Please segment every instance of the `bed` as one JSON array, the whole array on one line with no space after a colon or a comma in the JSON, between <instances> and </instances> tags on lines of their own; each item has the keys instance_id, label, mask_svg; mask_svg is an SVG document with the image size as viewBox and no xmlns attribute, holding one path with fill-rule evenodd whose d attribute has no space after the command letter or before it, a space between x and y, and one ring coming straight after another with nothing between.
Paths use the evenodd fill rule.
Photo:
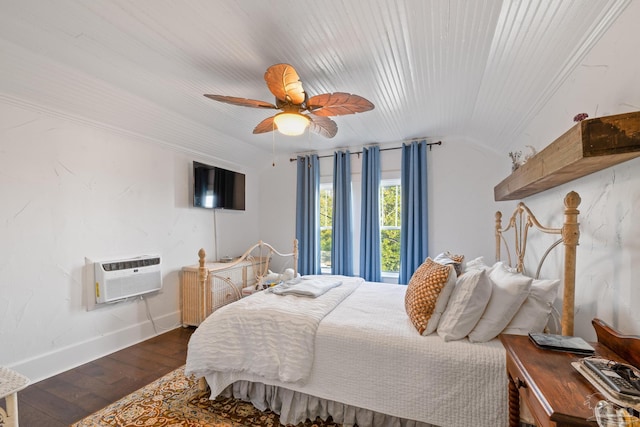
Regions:
<instances>
[{"instance_id":1,"label":"bed","mask_svg":"<svg viewBox=\"0 0 640 427\"><path fill-rule=\"evenodd\" d=\"M203 378L211 390L211 397L230 396L249 401L260 410L270 409L279 414L282 424L295 424L318 417L346 425L371 426L507 426L507 380L504 349L496 336L500 333L525 333L529 325L515 320L531 320L527 310L537 307L546 313L543 320L546 325L558 287L558 280L543 280L528 272L524 265L529 229L559 236L542 255L537 271L549 252L562 243L564 252L561 334L573 334L573 308L576 250L579 238L578 221L579 194L571 191L564 199L564 222L559 228L543 227L525 204L519 203L504 228L501 213L496 213L495 228L497 264L487 263L481 258L470 259L464 264L454 254L446 254L437 262L429 259L417 270L408 286L366 282L361 279L341 276L304 276L285 288L285 292L299 285L320 291L317 298L277 294L287 282L279 284L228 305L214 312L195 331L189 343L186 372ZM436 286L432 284L427 293L439 287L437 294L428 296L431 312L426 320L415 314L415 302L424 297L421 271L433 278L447 269L450 273ZM543 284L546 301L535 295L534 284ZM508 306L509 315L501 314L497 320L494 310ZM515 282L527 284L512 290Z\"/></svg>"}]
</instances>

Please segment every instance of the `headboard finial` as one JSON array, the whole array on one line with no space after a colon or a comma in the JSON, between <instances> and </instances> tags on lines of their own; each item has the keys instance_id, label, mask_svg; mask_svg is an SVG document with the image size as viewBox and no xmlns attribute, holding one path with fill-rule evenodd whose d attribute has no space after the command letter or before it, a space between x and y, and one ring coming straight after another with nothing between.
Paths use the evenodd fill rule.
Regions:
<instances>
[{"instance_id":1,"label":"headboard finial","mask_svg":"<svg viewBox=\"0 0 640 427\"><path fill-rule=\"evenodd\" d=\"M577 219L579 212L577 208L581 201L579 194L573 191L572 191L566 195L564 200L565 208L564 215L565 213L565 221L562 230L562 236L566 245L571 246L577 246L578 244L580 232L579 229L579 225Z\"/></svg>"},{"instance_id":2,"label":"headboard finial","mask_svg":"<svg viewBox=\"0 0 640 427\"><path fill-rule=\"evenodd\" d=\"M565 196L564 203L566 208L569 209L577 209L578 206L581 202L581 198L577 192L573 191L571 191Z\"/></svg>"},{"instance_id":3,"label":"headboard finial","mask_svg":"<svg viewBox=\"0 0 640 427\"><path fill-rule=\"evenodd\" d=\"M204 267L205 265L206 252L205 252L204 248L202 248L198 251L199 261L199 267Z\"/></svg>"}]
</instances>

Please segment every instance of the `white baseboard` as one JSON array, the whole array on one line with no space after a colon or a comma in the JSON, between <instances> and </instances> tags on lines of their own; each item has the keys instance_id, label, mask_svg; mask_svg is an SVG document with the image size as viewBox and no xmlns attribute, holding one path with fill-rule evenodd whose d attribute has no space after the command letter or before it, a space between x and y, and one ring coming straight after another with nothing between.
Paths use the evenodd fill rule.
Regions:
<instances>
[{"instance_id":1,"label":"white baseboard","mask_svg":"<svg viewBox=\"0 0 640 427\"><path fill-rule=\"evenodd\" d=\"M155 331L152 323L147 321L72 345L53 351L10 365L10 368L28 377L34 383L89 362L163 333L180 326L180 310L154 319L156 324L169 325L175 325L168 329Z\"/></svg>"}]
</instances>

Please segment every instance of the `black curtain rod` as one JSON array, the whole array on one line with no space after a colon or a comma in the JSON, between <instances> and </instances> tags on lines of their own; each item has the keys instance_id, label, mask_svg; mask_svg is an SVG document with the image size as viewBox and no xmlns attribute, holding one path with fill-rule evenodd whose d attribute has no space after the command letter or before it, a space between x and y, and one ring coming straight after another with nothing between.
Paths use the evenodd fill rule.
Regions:
<instances>
[{"instance_id":1,"label":"black curtain rod","mask_svg":"<svg viewBox=\"0 0 640 427\"><path fill-rule=\"evenodd\" d=\"M438 142L427 143L428 148L429 146L429 151L431 151L433 145L442 145L442 141L438 141ZM380 151L387 151L400 149L403 147L394 147L390 148L381 148ZM350 152L351 155L358 155L358 157L362 154L362 150L358 152ZM318 156L318 158L326 158L333 157L333 155L324 155L322 156ZM289 158L290 162L293 162L297 160L297 158Z\"/></svg>"}]
</instances>

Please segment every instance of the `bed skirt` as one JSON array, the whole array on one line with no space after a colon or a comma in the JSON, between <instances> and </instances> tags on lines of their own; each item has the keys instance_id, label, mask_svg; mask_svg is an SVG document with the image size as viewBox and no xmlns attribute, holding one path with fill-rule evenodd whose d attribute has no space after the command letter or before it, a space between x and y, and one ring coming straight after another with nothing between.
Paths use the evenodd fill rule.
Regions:
<instances>
[{"instance_id":1,"label":"bed skirt","mask_svg":"<svg viewBox=\"0 0 640 427\"><path fill-rule=\"evenodd\" d=\"M226 388L220 395L226 397L231 397L250 402L258 409L262 411L269 409L278 414L281 424L289 424L296 425L308 419L313 420L319 417L325 421L330 415L334 422L342 424L346 427L351 427L357 424L360 427L438 427L433 425L411 420L404 419L360 408L294 391L281 387L254 382L244 381L237 381Z\"/></svg>"}]
</instances>

